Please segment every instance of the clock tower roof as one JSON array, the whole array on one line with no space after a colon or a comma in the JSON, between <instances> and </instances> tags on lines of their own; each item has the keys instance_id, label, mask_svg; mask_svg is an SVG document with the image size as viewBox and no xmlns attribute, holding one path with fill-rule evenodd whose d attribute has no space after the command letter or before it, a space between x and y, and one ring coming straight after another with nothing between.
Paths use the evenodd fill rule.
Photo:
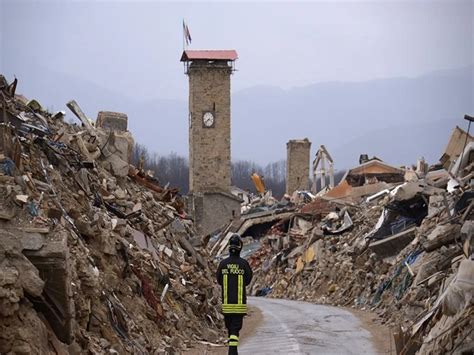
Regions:
<instances>
[{"instance_id":1,"label":"clock tower roof","mask_svg":"<svg viewBox=\"0 0 474 355\"><path fill-rule=\"evenodd\" d=\"M234 50L185 50L182 55L180 61L185 62L196 60L209 60L211 61L216 60L231 61L235 61L238 57L238 53Z\"/></svg>"}]
</instances>

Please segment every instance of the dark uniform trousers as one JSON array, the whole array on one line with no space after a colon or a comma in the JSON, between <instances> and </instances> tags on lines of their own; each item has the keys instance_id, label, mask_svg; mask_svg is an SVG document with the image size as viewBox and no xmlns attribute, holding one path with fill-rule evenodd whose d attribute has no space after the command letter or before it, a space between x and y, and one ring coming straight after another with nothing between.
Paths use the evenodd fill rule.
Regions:
<instances>
[{"instance_id":1,"label":"dark uniform trousers","mask_svg":"<svg viewBox=\"0 0 474 355\"><path fill-rule=\"evenodd\" d=\"M225 325L228 331L229 341L229 348L228 355L238 355L238 351L237 349L239 338L239 333L242 327L243 321L243 314L224 314Z\"/></svg>"}]
</instances>

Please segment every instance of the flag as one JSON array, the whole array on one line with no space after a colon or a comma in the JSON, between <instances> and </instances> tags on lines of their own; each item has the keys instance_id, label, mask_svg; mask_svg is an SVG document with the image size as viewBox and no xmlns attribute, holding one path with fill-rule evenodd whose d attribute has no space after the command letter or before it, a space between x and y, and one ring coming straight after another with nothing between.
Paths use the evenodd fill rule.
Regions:
<instances>
[{"instance_id":1,"label":"flag","mask_svg":"<svg viewBox=\"0 0 474 355\"><path fill-rule=\"evenodd\" d=\"M187 25L183 19L183 35L187 45L189 46L192 40L189 29Z\"/></svg>"}]
</instances>

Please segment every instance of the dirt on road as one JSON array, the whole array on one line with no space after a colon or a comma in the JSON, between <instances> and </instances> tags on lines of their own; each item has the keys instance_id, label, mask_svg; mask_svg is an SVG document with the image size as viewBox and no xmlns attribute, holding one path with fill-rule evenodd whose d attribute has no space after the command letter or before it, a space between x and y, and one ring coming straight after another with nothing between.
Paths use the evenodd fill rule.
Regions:
<instances>
[{"instance_id":1,"label":"dirt on road","mask_svg":"<svg viewBox=\"0 0 474 355\"><path fill-rule=\"evenodd\" d=\"M362 324L363 328L367 330L371 333L372 337L372 341L376 350L378 354L396 354L395 347L392 338L392 334L393 332L390 328L383 324L381 318L373 312L350 308L344 308L352 313L359 319Z\"/></svg>"}]
</instances>

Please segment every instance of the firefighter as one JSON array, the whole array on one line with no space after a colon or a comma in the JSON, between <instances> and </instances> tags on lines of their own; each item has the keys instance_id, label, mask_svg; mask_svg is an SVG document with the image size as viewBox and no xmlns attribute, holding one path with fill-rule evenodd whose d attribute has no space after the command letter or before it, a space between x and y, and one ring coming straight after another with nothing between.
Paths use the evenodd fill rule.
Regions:
<instances>
[{"instance_id":1,"label":"firefighter","mask_svg":"<svg viewBox=\"0 0 474 355\"><path fill-rule=\"evenodd\" d=\"M217 270L217 281L222 289L222 311L225 321L225 325L228 331L229 341L228 343L229 347L228 355L238 355L237 349L239 340L239 333L242 327L243 319L247 312L246 295L246 287L250 284L252 277L252 271L247 261L239 256L243 245L241 238L238 234L233 234L229 240L229 257L221 261Z\"/></svg>"}]
</instances>

